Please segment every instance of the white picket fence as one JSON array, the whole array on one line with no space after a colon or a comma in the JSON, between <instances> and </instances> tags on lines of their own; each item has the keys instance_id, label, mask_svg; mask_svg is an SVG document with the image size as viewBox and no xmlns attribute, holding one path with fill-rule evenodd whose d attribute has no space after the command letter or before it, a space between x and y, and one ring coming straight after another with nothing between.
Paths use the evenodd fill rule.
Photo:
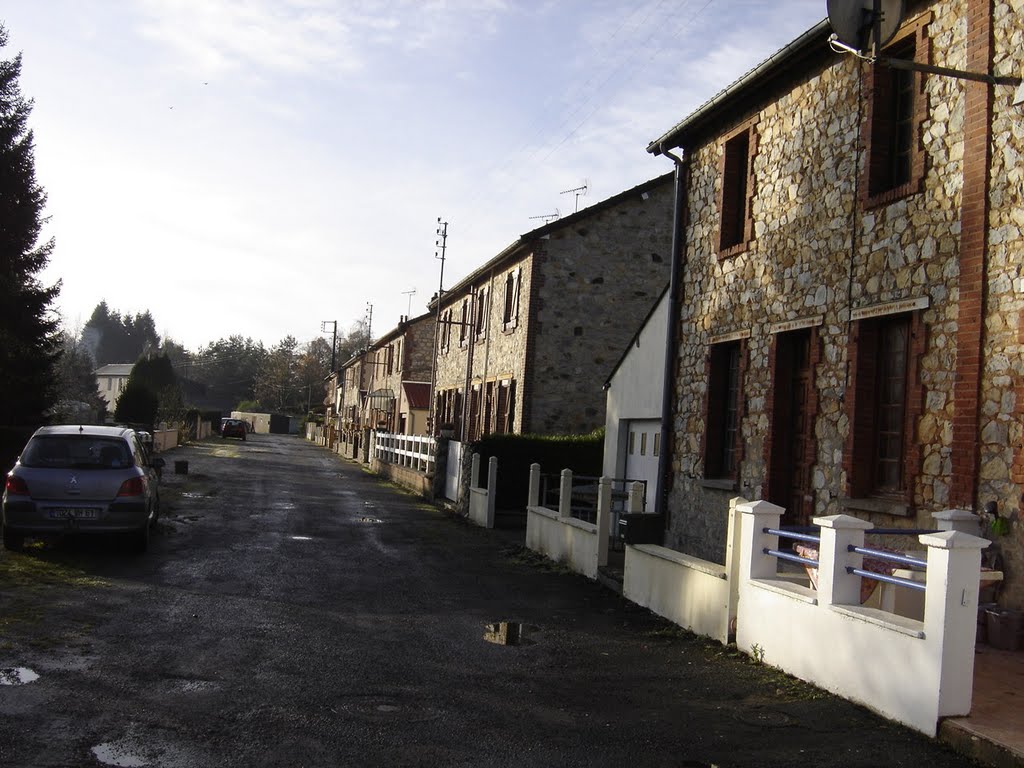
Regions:
<instances>
[{"instance_id":1,"label":"white picket fence","mask_svg":"<svg viewBox=\"0 0 1024 768\"><path fill-rule=\"evenodd\" d=\"M436 443L434 438L422 435L407 435L376 432L374 436L373 455L378 460L404 467L410 468L426 473L434 470Z\"/></svg>"}]
</instances>

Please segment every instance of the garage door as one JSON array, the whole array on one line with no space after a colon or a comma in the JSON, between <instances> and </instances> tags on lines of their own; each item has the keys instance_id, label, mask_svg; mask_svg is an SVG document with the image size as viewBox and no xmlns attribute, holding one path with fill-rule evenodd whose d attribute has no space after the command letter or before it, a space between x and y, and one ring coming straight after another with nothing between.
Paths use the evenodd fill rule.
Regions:
<instances>
[{"instance_id":1,"label":"garage door","mask_svg":"<svg viewBox=\"0 0 1024 768\"><path fill-rule=\"evenodd\" d=\"M627 480L647 481L644 512L653 513L658 483L658 467L660 452L660 437L661 425L659 420L635 420L630 422L626 450L625 474Z\"/></svg>"}]
</instances>

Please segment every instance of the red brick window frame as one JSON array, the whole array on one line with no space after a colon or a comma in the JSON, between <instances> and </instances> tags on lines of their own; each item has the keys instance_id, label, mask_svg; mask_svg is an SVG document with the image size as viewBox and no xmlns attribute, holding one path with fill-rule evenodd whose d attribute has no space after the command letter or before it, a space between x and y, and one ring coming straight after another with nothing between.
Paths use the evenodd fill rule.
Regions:
<instances>
[{"instance_id":1,"label":"red brick window frame","mask_svg":"<svg viewBox=\"0 0 1024 768\"><path fill-rule=\"evenodd\" d=\"M847 437L844 459L849 501L874 500L898 505L902 509L881 507L877 510L906 515L913 500L914 483L920 469L920 446L915 442L916 424L922 411L924 391L919 375L921 360L925 351L925 331L919 311L859 320L854 323L848 349L851 371L845 404L850 431Z\"/></svg>"},{"instance_id":2,"label":"red brick window frame","mask_svg":"<svg viewBox=\"0 0 1024 768\"><path fill-rule=\"evenodd\" d=\"M928 115L923 73L897 69L878 63L865 68L863 73L866 97L865 120L861 127L863 144L867 149L861 186L861 204L866 209L886 205L922 191L925 172L925 155L922 142L922 126ZM931 14L926 14L905 26L882 52L884 57L929 64L931 56L931 42L926 30Z\"/></svg>"},{"instance_id":3,"label":"red brick window frame","mask_svg":"<svg viewBox=\"0 0 1024 768\"><path fill-rule=\"evenodd\" d=\"M743 385L746 363L746 340L741 340L712 344L709 350L706 364L708 385L705 402L704 461L704 479L710 481L725 481L734 486L739 476L739 468L743 457L742 446L742 420L744 413Z\"/></svg>"},{"instance_id":4,"label":"red brick window frame","mask_svg":"<svg viewBox=\"0 0 1024 768\"><path fill-rule=\"evenodd\" d=\"M719 172L721 182L718 193L719 228L718 255L720 259L730 257L746 250L753 239L753 201L755 193L754 160L757 148L756 120L750 120L726 135L723 141Z\"/></svg>"}]
</instances>

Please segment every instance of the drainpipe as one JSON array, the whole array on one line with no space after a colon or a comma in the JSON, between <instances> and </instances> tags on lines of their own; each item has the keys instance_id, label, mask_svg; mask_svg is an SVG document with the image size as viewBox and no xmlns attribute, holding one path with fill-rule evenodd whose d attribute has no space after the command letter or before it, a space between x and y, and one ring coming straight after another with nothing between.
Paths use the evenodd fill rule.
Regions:
<instances>
[{"instance_id":1,"label":"drainpipe","mask_svg":"<svg viewBox=\"0 0 1024 768\"><path fill-rule=\"evenodd\" d=\"M671 439L673 431L670 427L672 418L675 372L678 350L678 336L682 270L685 265L686 250L684 213L687 200L688 167L685 150L680 148L681 156L674 155L662 144L658 151L675 163L675 179L673 221L671 244L671 266L668 296L668 315L663 377L663 390L660 435L661 447L658 466L658 491L655 501L655 513L663 515L666 530L670 522L667 502L673 455Z\"/></svg>"}]
</instances>

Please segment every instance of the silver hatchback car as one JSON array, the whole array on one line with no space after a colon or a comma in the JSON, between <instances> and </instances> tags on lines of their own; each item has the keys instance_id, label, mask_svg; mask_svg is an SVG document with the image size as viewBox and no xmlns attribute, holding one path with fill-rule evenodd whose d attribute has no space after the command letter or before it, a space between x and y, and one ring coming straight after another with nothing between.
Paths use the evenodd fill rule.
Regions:
<instances>
[{"instance_id":1,"label":"silver hatchback car","mask_svg":"<svg viewBox=\"0 0 1024 768\"><path fill-rule=\"evenodd\" d=\"M4 548L11 550L21 550L25 537L72 533L113 533L130 535L136 552L148 548L150 530L159 516L158 476L165 463L162 458L151 458L134 430L122 427L76 426L41 427L30 438L13 469L7 475L2 500L2 534Z\"/></svg>"}]
</instances>

